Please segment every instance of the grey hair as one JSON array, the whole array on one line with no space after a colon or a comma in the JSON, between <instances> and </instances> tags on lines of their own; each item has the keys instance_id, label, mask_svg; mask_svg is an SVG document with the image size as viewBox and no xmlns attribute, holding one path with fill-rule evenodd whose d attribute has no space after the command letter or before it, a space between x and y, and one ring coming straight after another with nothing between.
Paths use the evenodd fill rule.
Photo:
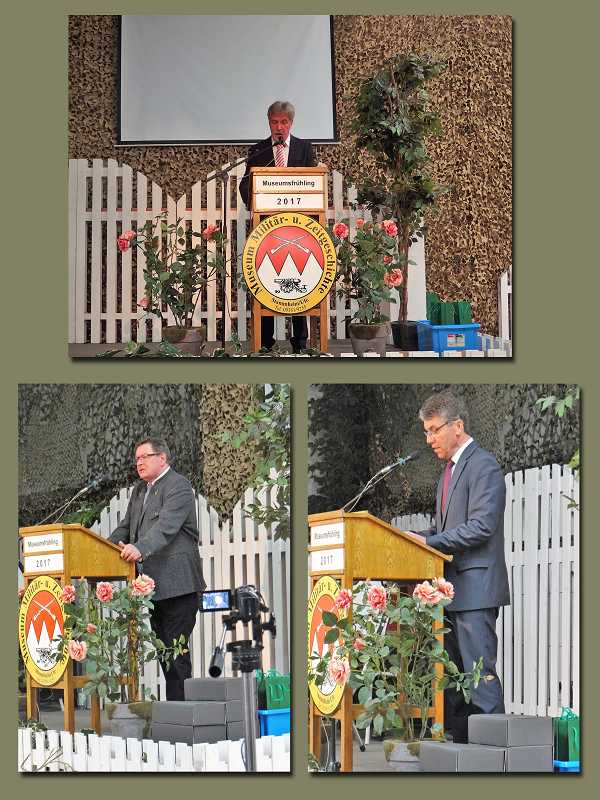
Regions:
<instances>
[{"instance_id":1,"label":"grey hair","mask_svg":"<svg viewBox=\"0 0 600 800\"><path fill-rule=\"evenodd\" d=\"M464 425L465 431L468 431L470 423L468 410L463 399L447 390L430 396L423 403L419 411L419 418L423 421L428 420L435 416L439 416L446 422L462 419Z\"/></svg>"},{"instance_id":2,"label":"grey hair","mask_svg":"<svg viewBox=\"0 0 600 800\"><path fill-rule=\"evenodd\" d=\"M149 444L154 452L160 454L164 454L166 458L167 462L169 462L171 457L169 447L163 439L152 437L146 437L137 442L134 449L134 453L141 446L145 444Z\"/></svg>"},{"instance_id":3,"label":"grey hair","mask_svg":"<svg viewBox=\"0 0 600 800\"><path fill-rule=\"evenodd\" d=\"M290 122L293 122L295 115L295 107L290 101L274 101L269 107L267 112L268 118L277 114L285 114L289 118Z\"/></svg>"}]
</instances>

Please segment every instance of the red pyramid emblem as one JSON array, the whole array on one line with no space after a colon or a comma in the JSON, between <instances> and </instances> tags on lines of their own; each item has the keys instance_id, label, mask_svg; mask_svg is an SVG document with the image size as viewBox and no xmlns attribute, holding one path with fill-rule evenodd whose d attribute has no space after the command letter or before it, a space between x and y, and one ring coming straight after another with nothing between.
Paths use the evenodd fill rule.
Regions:
<instances>
[{"instance_id":1,"label":"red pyramid emblem","mask_svg":"<svg viewBox=\"0 0 600 800\"><path fill-rule=\"evenodd\" d=\"M258 249L256 257L257 269L261 267L265 256L268 256L277 274L280 274L287 256L291 256L298 272L301 276L312 252L322 270L324 268L323 255L317 239L308 230L294 226L285 226L276 229L265 236Z\"/></svg>"}]
</instances>

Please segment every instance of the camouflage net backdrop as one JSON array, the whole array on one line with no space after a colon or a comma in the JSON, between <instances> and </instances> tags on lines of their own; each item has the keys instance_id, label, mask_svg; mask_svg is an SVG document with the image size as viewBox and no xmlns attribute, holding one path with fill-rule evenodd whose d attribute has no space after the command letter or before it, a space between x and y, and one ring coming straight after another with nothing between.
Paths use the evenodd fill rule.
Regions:
<instances>
[{"instance_id":1,"label":"camouflage net backdrop","mask_svg":"<svg viewBox=\"0 0 600 800\"><path fill-rule=\"evenodd\" d=\"M133 447L140 438L153 435L164 438L171 449L173 467L189 478L197 491L210 494L209 501L223 517L227 517L246 487L253 468L253 449L245 448L232 455L220 443L216 432L230 427L238 430L251 403L251 387L226 384L206 386L194 384L22 384L19 388L19 524L23 526L36 523L91 481L105 475L107 479L98 490L85 496L90 504L106 504L117 491L138 479L133 462Z\"/></svg>"},{"instance_id":2,"label":"camouflage net backdrop","mask_svg":"<svg viewBox=\"0 0 600 800\"><path fill-rule=\"evenodd\" d=\"M349 385L317 384L310 387L309 414L310 448L309 469L317 489L309 495L309 512L314 513L339 508L358 492L368 479L382 467L415 450L423 451L419 461L390 476L365 497L364 507L385 520L391 520L395 515L434 511L437 484L442 470L440 463L426 443L418 413L421 403L431 394L448 388L465 397L471 418L470 432L480 445L495 455L505 473L551 463L566 464L580 444L579 406L559 419L550 409L543 412L534 404L538 397L553 395L563 396L567 386L554 384L451 384Z\"/></svg>"},{"instance_id":3,"label":"camouflage net backdrop","mask_svg":"<svg viewBox=\"0 0 600 800\"><path fill-rule=\"evenodd\" d=\"M345 175L368 171L371 165L366 154L356 152L350 129L357 81L374 74L389 57L400 52L430 52L448 61L447 70L428 86L433 104L441 112L444 136L429 145L435 180L452 187L452 192L441 199L438 214L427 219L429 229L426 240L427 288L437 292L443 300L470 300L475 318L489 334L497 331L497 279L512 264L512 19L507 16L386 16L334 15L337 124L341 144L317 146L317 159ZM118 16L77 15L69 17L69 158L113 158L142 172L176 199L190 191L192 185L210 171L247 154L244 146L116 147L118 116Z\"/></svg>"}]
</instances>

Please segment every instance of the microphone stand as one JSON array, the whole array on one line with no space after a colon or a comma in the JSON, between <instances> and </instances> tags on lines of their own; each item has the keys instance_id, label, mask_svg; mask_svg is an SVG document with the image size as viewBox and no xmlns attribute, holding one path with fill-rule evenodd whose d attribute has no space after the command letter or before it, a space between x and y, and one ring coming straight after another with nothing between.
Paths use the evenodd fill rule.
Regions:
<instances>
[{"instance_id":1,"label":"microphone stand","mask_svg":"<svg viewBox=\"0 0 600 800\"><path fill-rule=\"evenodd\" d=\"M226 241L228 237L228 213L229 191L229 181L230 173L241 164L247 162L248 156L239 159L227 167L216 170L213 175L206 180L207 184L213 180L219 179L221 183L222 227L223 242L222 249L223 263L226 264ZM221 347L225 350L225 317L226 295L226 276L224 274L220 276L220 296L222 308ZM263 148L252 155L257 156L272 149L271 142L268 147Z\"/></svg>"},{"instance_id":2,"label":"microphone stand","mask_svg":"<svg viewBox=\"0 0 600 800\"><path fill-rule=\"evenodd\" d=\"M384 467L372 476L358 494L350 500L342 507L342 511L352 511L353 509L364 494L375 486L385 478L392 472L398 468L403 466L407 463L415 458L415 456L411 454L410 456L400 459L392 465Z\"/></svg>"}]
</instances>

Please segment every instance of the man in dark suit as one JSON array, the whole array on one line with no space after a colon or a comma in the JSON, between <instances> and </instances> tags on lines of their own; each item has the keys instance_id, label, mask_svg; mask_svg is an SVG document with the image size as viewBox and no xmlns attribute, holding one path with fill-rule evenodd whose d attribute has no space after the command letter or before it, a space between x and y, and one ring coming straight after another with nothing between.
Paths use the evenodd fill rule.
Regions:
<instances>
[{"instance_id":1,"label":"man in dark suit","mask_svg":"<svg viewBox=\"0 0 600 800\"><path fill-rule=\"evenodd\" d=\"M151 615L151 625L158 638L168 646L183 634L188 641L194 627L199 606L199 593L205 589L198 546L199 536L193 488L189 481L169 466L170 453L166 443L160 439L148 438L139 442L135 449L135 462L140 481L133 489L125 517L108 539L121 548L121 557L128 562L135 561L155 582L154 608ZM190 652L179 656L168 666L161 664L166 682L166 700L184 700L184 680L192 675Z\"/></svg>"},{"instance_id":2,"label":"man in dark suit","mask_svg":"<svg viewBox=\"0 0 600 800\"><path fill-rule=\"evenodd\" d=\"M473 689L471 703L465 704L461 694L452 689L445 692L445 710L446 726L456 742L467 742L468 716L473 713L505 713L502 689L496 670L497 648L496 623L499 607L511 603L504 551L503 523L505 502L505 485L503 473L495 458L476 444L467 431L469 426L468 412L462 400L448 391L428 397L419 412L427 441L438 458L446 462L446 467L438 485L435 526L419 533L427 544L454 557L446 566L445 577L454 584L455 595L445 614L450 631L445 637L445 645L450 657L461 670L469 671L476 660L483 656L482 676L478 687Z\"/></svg>"},{"instance_id":3,"label":"man in dark suit","mask_svg":"<svg viewBox=\"0 0 600 800\"><path fill-rule=\"evenodd\" d=\"M286 101L275 101L269 108L267 113L271 136L250 147L248 153L245 175L240 182L239 190L245 205L249 208L249 176L251 167L314 167L316 163L311 142L294 137L290 133L295 115L294 105ZM306 347L308 332L306 316L292 316L292 336L290 340L295 353ZM263 317L261 321L261 332L262 344L270 349L274 344L274 317Z\"/></svg>"}]
</instances>

